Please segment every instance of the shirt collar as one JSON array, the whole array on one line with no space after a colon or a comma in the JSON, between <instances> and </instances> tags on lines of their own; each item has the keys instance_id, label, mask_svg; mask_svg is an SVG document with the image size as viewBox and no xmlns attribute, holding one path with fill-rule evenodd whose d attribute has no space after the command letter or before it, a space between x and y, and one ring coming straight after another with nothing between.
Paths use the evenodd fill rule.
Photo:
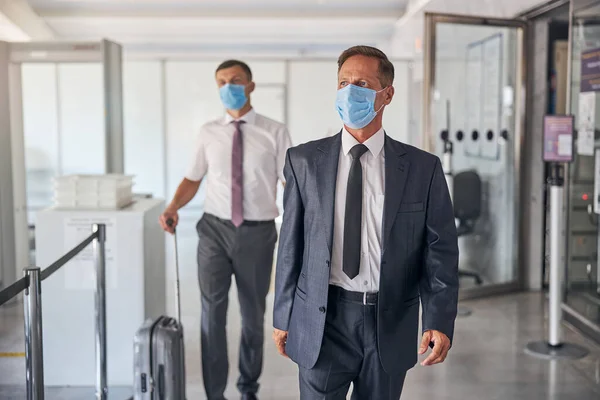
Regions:
<instances>
[{"instance_id":1,"label":"shirt collar","mask_svg":"<svg viewBox=\"0 0 600 400\"><path fill-rule=\"evenodd\" d=\"M256 113L254 109L252 107L252 109L240 118L237 120L243 121L247 124L253 125L255 121L256 117ZM224 119L224 124L226 125L234 121L235 120L230 114L226 113Z\"/></svg>"},{"instance_id":2,"label":"shirt collar","mask_svg":"<svg viewBox=\"0 0 600 400\"><path fill-rule=\"evenodd\" d=\"M378 157L382 150L384 146L385 138L385 133L383 127L367 140L363 143L368 149L374 157ZM344 154L347 155L353 147L359 143L344 127L342 133L342 149Z\"/></svg>"}]
</instances>

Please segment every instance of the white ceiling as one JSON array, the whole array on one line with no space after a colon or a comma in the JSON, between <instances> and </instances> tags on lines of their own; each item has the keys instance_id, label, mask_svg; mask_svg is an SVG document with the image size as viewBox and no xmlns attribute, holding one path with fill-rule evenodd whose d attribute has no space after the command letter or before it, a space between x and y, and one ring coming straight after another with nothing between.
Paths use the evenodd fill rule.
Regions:
<instances>
[{"instance_id":1,"label":"white ceiling","mask_svg":"<svg viewBox=\"0 0 600 400\"><path fill-rule=\"evenodd\" d=\"M28 35L3 14L0 13L0 41L25 41L29 39Z\"/></svg>"},{"instance_id":2,"label":"white ceiling","mask_svg":"<svg viewBox=\"0 0 600 400\"><path fill-rule=\"evenodd\" d=\"M87 0L28 0L33 9L61 39L74 40L95 40L107 38L123 44L132 53L154 54L194 53L222 55L244 52L261 56L282 54L286 56L336 54L351 45L360 44L379 45L390 40L394 32L394 24L403 14L408 0L121 0L117 1Z\"/></svg>"},{"instance_id":3,"label":"white ceiling","mask_svg":"<svg viewBox=\"0 0 600 400\"><path fill-rule=\"evenodd\" d=\"M402 0L274 0L111 0L30 0L29 3L36 9L46 13L54 12L79 11L93 12L104 11L115 11L122 12L133 11L137 12L158 10L170 12L180 10L197 11L212 11L216 10L225 11L248 10L291 10L295 12L303 11L320 12L334 10L338 11L351 10L399 12L403 10L408 1Z\"/></svg>"},{"instance_id":4,"label":"white ceiling","mask_svg":"<svg viewBox=\"0 0 600 400\"><path fill-rule=\"evenodd\" d=\"M73 40L96 40L107 38L123 44L130 55L162 56L195 54L221 57L230 55L263 57L332 56L351 45L364 44L379 46L395 57L413 57L418 54L423 32L423 11L510 18L526 9L542 3L546 0L27 0L34 11L53 32L58 39Z\"/></svg>"}]
</instances>

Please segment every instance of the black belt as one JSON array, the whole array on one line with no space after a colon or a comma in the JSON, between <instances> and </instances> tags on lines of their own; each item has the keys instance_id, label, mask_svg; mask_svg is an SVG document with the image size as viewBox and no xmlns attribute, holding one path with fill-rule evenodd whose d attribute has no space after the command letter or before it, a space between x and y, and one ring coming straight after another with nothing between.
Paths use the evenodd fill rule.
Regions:
<instances>
[{"instance_id":1,"label":"black belt","mask_svg":"<svg viewBox=\"0 0 600 400\"><path fill-rule=\"evenodd\" d=\"M344 300L365 305L376 305L378 300L378 292L359 292L349 291L342 288L334 285L329 285L329 294L335 298Z\"/></svg>"},{"instance_id":2,"label":"black belt","mask_svg":"<svg viewBox=\"0 0 600 400\"><path fill-rule=\"evenodd\" d=\"M273 224L275 220L244 220L243 224L241 225L248 226L258 226L262 225ZM232 224L231 220L223 219L218 217L211 214L206 213L205 216L226 224Z\"/></svg>"}]
</instances>

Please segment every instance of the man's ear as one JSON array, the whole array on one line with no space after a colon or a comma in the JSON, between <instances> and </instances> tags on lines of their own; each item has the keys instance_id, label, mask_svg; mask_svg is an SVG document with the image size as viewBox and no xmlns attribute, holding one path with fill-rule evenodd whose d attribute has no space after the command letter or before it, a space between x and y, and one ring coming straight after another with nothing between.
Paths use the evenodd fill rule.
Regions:
<instances>
[{"instance_id":1,"label":"man's ear","mask_svg":"<svg viewBox=\"0 0 600 400\"><path fill-rule=\"evenodd\" d=\"M385 105L389 105L390 104L395 93L395 89L394 86L390 86L386 92L386 95L384 103Z\"/></svg>"},{"instance_id":2,"label":"man's ear","mask_svg":"<svg viewBox=\"0 0 600 400\"><path fill-rule=\"evenodd\" d=\"M248 94L252 93L255 89L256 86L254 82L250 82L247 86L248 90Z\"/></svg>"}]
</instances>

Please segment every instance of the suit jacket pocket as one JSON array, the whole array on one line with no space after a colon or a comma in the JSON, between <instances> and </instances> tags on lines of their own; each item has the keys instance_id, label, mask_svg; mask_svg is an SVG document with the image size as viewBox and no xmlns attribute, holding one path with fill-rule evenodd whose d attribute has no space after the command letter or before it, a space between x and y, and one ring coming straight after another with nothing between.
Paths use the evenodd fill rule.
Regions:
<instances>
[{"instance_id":1,"label":"suit jacket pocket","mask_svg":"<svg viewBox=\"0 0 600 400\"><path fill-rule=\"evenodd\" d=\"M419 302L420 297L418 296L416 296L412 298L404 301L404 305L405 307L409 307Z\"/></svg>"},{"instance_id":2,"label":"suit jacket pocket","mask_svg":"<svg viewBox=\"0 0 600 400\"><path fill-rule=\"evenodd\" d=\"M306 297L307 297L306 293L299 287L296 288L296 293L297 297L299 297L302 301L306 301Z\"/></svg>"},{"instance_id":3,"label":"suit jacket pocket","mask_svg":"<svg viewBox=\"0 0 600 400\"><path fill-rule=\"evenodd\" d=\"M422 202L417 202L415 203L401 203L399 207L398 213L404 213L417 212L424 211L424 203Z\"/></svg>"}]
</instances>

